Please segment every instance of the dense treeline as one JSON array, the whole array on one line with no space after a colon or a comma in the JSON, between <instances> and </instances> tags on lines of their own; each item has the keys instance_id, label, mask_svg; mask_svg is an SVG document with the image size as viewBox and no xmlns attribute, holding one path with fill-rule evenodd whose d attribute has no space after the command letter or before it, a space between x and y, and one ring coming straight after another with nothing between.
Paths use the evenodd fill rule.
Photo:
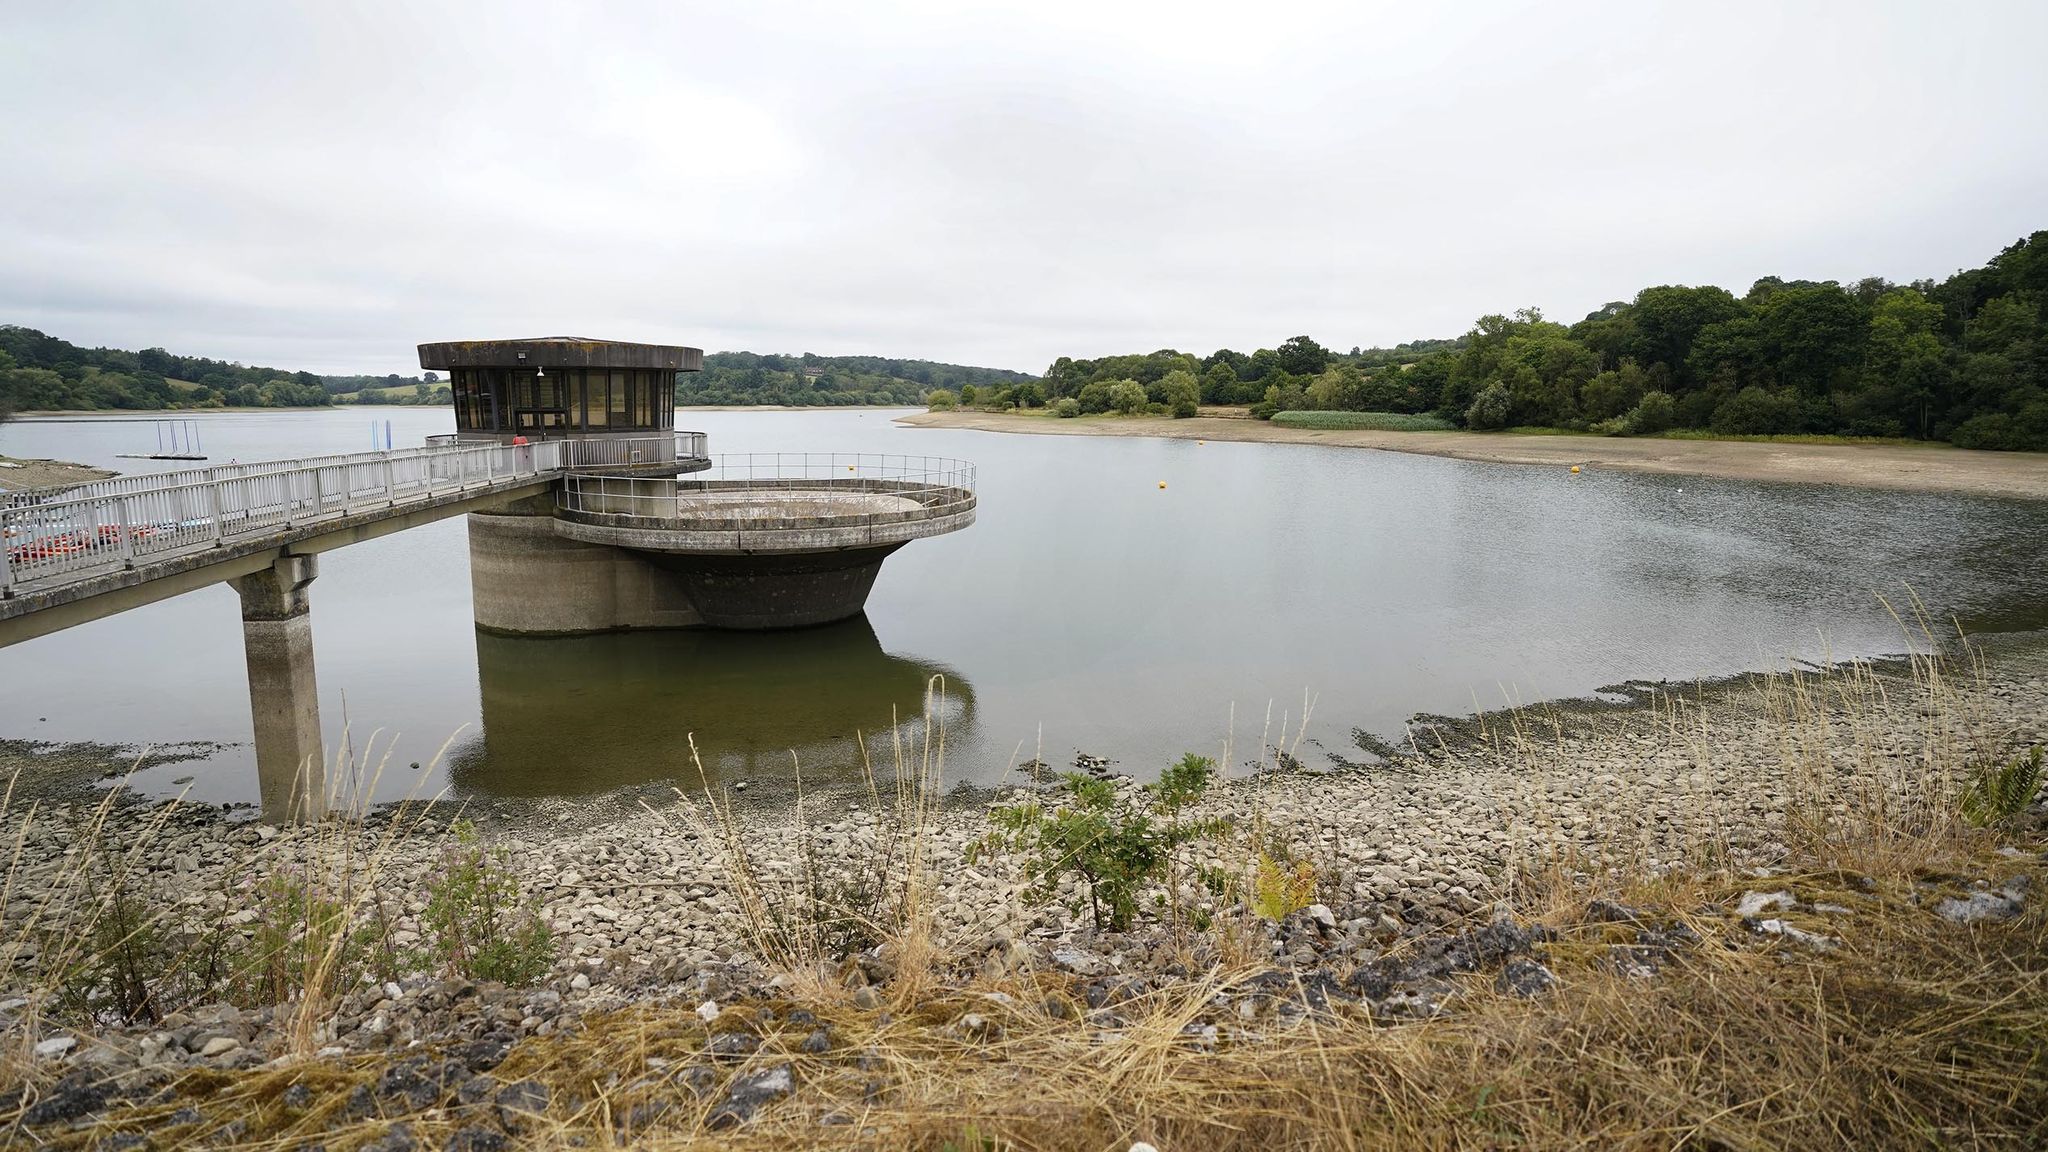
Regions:
<instances>
[{"instance_id":1,"label":"dense treeline","mask_svg":"<svg viewBox=\"0 0 2048 1152\"><path fill-rule=\"evenodd\" d=\"M682 405L753 404L816 406L879 404L916 405L932 390L1035 381L1030 373L922 361L863 356L784 355L724 352L707 355L703 371L678 376L677 403Z\"/></svg>"},{"instance_id":2,"label":"dense treeline","mask_svg":"<svg viewBox=\"0 0 2048 1152\"><path fill-rule=\"evenodd\" d=\"M1462 338L1336 355L1304 335L1247 355L1226 348L1202 358L1171 350L1090 361L1061 358L1047 370L1037 394L1025 390L1014 403L1053 402L1065 413L1156 408L1192 416L1195 402L1247 405L1261 418L1292 409L1434 414L1458 426L1482 429L1534 426L1629 435L1693 429L1724 435L1805 434L1945 440L1970 448L2048 450L2048 232L2038 232L2004 250L1984 267L1904 286L1873 278L1850 285L1766 277L1739 297L1719 287L1658 286L1603 307L1572 326L1548 321L1535 309L1484 317Z\"/></svg>"},{"instance_id":3,"label":"dense treeline","mask_svg":"<svg viewBox=\"0 0 2048 1152\"><path fill-rule=\"evenodd\" d=\"M105 348L83 348L29 328L0 324L0 407L16 410L71 410L313 406L348 402L417 404L450 403L449 391L434 372L419 376L326 376L171 354L158 347L135 352Z\"/></svg>"}]
</instances>

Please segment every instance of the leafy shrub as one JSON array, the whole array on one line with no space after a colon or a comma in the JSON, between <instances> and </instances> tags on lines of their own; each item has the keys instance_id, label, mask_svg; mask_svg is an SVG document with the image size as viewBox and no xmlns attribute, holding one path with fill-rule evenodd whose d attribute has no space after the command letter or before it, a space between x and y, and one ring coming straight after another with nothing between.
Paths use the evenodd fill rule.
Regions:
<instances>
[{"instance_id":1,"label":"leafy shrub","mask_svg":"<svg viewBox=\"0 0 2048 1152\"><path fill-rule=\"evenodd\" d=\"M427 881L427 905L421 917L429 943L428 959L453 974L512 985L529 984L547 972L555 952L550 930L538 914L538 897L521 898L518 884L502 850L491 852L482 847L474 826L464 820L453 826L454 843L443 850L440 870Z\"/></svg>"},{"instance_id":2,"label":"leafy shrub","mask_svg":"<svg viewBox=\"0 0 2048 1152\"><path fill-rule=\"evenodd\" d=\"M1072 397L1065 397L1057 401L1053 406L1054 411L1057 417L1064 418L1078 417L1081 413L1081 407L1079 401Z\"/></svg>"},{"instance_id":3,"label":"leafy shrub","mask_svg":"<svg viewBox=\"0 0 2048 1152\"><path fill-rule=\"evenodd\" d=\"M955 409L960 401L960 397L948 389L934 389L926 395L926 403L929 410L938 411Z\"/></svg>"},{"instance_id":4,"label":"leafy shrub","mask_svg":"<svg viewBox=\"0 0 2048 1152\"><path fill-rule=\"evenodd\" d=\"M1671 395L1662 391L1647 392L1626 417L1630 433L1634 435L1655 435L1671 428L1676 420L1676 405Z\"/></svg>"},{"instance_id":5,"label":"leafy shrub","mask_svg":"<svg viewBox=\"0 0 2048 1152\"><path fill-rule=\"evenodd\" d=\"M1085 883L1093 921L1098 928L1127 929L1137 913L1143 888L1170 878L1174 854L1182 846L1230 827L1228 819L1183 820L1186 810L1202 796L1218 772L1214 761L1190 753L1164 771L1157 783L1133 791L1120 789L1117 782L1074 773L1063 774L1054 785L1055 802L1049 807L1035 797L991 811L996 830L972 847L970 858L1002 850L1026 854L1025 870L1032 883L1026 897L1039 904L1056 898L1063 880L1070 877Z\"/></svg>"},{"instance_id":6,"label":"leafy shrub","mask_svg":"<svg viewBox=\"0 0 2048 1152\"><path fill-rule=\"evenodd\" d=\"M1480 392L1466 412L1466 426L1476 430L1496 430L1508 427L1512 419L1513 407L1512 394L1503 383L1496 381Z\"/></svg>"},{"instance_id":7,"label":"leafy shrub","mask_svg":"<svg viewBox=\"0 0 2048 1152\"><path fill-rule=\"evenodd\" d=\"M1983 768L1962 798L1961 807L1964 816L1973 823L1981 825L1997 823L2021 815L2032 802L2040 787L2043 768L2043 747L2037 744L2029 752L2002 765L1994 764Z\"/></svg>"},{"instance_id":8,"label":"leafy shrub","mask_svg":"<svg viewBox=\"0 0 2048 1152\"><path fill-rule=\"evenodd\" d=\"M1108 404L1122 414L1131 415L1143 411L1148 403L1144 388L1134 380L1122 380L1108 386L1107 394Z\"/></svg>"},{"instance_id":9,"label":"leafy shrub","mask_svg":"<svg viewBox=\"0 0 2048 1152\"><path fill-rule=\"evenodd\" d=\"M304 994L327 999L354 982L367 967L380 941L389 939L377 921L354 924L347 891L328 891L288 872L275 872L258 882L252 894L250 910L255 913L249 938L236 949L230 965L237 977L230 998L240 1004L260 1007L291 1002ZM395 976L396 964L387 947L384 954L386 977Z\"/></svg>"},{"instance_id":10,"label":"leafy shrub","mask_svg":"<svg viewBox=\"0 0 2048 1152\"><path fill-rule=\"evenodd\" d=\"M44 952L64 957L56 983L61 1004L74 1015L93 1019L114 1018L130 1022L155 1022L180 1005L180 992L200 991L212 981L202 981L202 988L184 988L184 966L172 962L180 950L175 934L122 876L105 869L85 872L83 897L88 909L83 923L71 926L72 938L56 936L43 942Z\"/></svg>"},{"instance_id":11,"label":"leafy shrub","mask_svg":"<svg viewBox=\"0 0 2048 1152\"><path fill-rule=\"evenodd\" d=\"M1083 386L1076 397L1081 412L1089 414L1103 413L1111 409L1110 385L1103 381L1094 381Z\"/></svg>"},{"instance_id":12,"label":"leafy shrub","mask_svg":"<svg viewBox=\"0 0 2048 1152\"><path fill-rule=\"evenodd\" d=\"M1754 386L1744 388L1715 408L1710 427L1717 433L1740 435L1772 434L1796 431L1799 423L1798 401L1796 395L1786 392L1773 392Z\"/></svg>"},{"instance_id":13,"label":"leafy shrub","mask_svg":"<svg viewBox=\"0 0 2048 1152\"><path fill-rule=\"evenodd\" d=\"M1278 426L1333 430L1438 431L1454 429L1455 425L1435 415L1386 412L1365 412L1302 410L1275 413L1270 421Z\"/></svg>"},{"instance_id":14,"label":"leafy shrub","mask_svg":"<svg viewBox=\"0 0 2048 1152\"><path fill-rule=\"evenodd\" d=\"M2005 413L1986 413L1975 416L1956 427L1950 436L1951 442L1960 447L1979 449L2048 451L2048 404L2038 402L2027 406L2016 416Z\"/></svg>"}]
</instances>

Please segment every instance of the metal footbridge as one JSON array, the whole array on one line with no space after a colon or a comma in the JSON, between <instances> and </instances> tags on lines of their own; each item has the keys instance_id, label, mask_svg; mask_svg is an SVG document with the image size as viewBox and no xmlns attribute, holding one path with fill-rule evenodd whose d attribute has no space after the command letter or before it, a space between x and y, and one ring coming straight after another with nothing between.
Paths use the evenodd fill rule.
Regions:
<instances>
[{"instance_id":1,"label":"metal footbridge","mask_svg":"<svg viewBox=\"0 0 2048 1152\"><path fill-rule=\"evenodd\" d=\"M710 466L704 433L676 432L647 437L542 441L528 444L436 443L420 448L240 464L127 476L57 489L37 489L0 497L0 647L272 566L283 554L309 555L493 504L544 493L561 477L583 471L690 471Z\"/></svg>"}]
</instances>

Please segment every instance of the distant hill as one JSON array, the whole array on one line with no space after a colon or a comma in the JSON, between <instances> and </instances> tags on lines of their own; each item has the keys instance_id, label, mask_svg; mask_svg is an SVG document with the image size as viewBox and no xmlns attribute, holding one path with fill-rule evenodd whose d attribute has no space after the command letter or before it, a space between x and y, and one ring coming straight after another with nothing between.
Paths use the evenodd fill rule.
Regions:
<instances>
[{"instance_id":1,"label":"distant hill","mask_svg":"<svg viewBox=\"0 0 2048 1152\"><path fill-rule=\"evenodd\" d=\"M721 352L707 355L703 372L681 374L677 390L677 404L837 406L868 404L918 405L928 391L940 388L956 390L962 385L1013 384L1038 379L1034 373L932 362L865 356L826 357L813 354L759 354L744 352Z\"/></svg>"},{"instance_id":2,"label":"distant hill","mask_svg":"<svg viewBox=\"0 0 2048 1152\"><path fill-rule=\"evenodd\" d=\"M86 349L30 328L0 324L0 406L14 410L195 409L227 407L302 407L354 402L379 403L450 403L449 391L433 372L420 376L331 376L172 354L159 347L135 351L99 347Z\"/></svg>"},{"instance_id":3,"label":"distant hill","mask_svg":"<svg viewBox=\"0 0 2048 1152\"><path fill-rule=\"evenodd\" d=\"M30 328L0 324L0 411L296 407L354 403L439 405L451 403L448 386L433 371L417 376L331 376L172 354L158 347L139 351L80 347ZM678 404L793 405L918 404L929 389L1032 381L1034 374L923 361L864 356L835 357L723 352L706 356L705 371L680 375Z\"/></svg>"}]
</instances>

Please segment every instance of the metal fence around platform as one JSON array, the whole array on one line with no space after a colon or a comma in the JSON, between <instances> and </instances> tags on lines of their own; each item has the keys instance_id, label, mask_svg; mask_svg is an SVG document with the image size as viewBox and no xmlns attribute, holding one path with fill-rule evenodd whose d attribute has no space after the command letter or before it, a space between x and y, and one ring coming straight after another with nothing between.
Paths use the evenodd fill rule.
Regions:
<instances>
[{"instance_id":1,"label":"metal fence around platform","mask_svg":"<svg viewBox=\"0 0 2048 1152\"><path fill-rule=\"evenodd\" d=\"M557 495L558 508L566 512L616 521L641 521L651 526L698 520L724 522L730 520L708 496L727 498L734 494L752 492L786 501L791 511L782 517L752 509L746 517L758 527L773 527L778 519L814 525L825 520L863 521L886 513L821 514L802 499L804 493L891 496L915 502L917 515L927 519L974 506L975 469L971 463L940 457L853 453L761 453L712 456L711 468L670 479L577 472L565 477Z\"/></svg>"},{"instance_id":2,"label":"metal fence around platform","mask_svg":"<svg viewBox=\"0 0 2048 1152\"><path fill-rule=\"evenodd\" d=\"M120 477L71 487L12 493L0 501L0 597L11 596L21 584L74 574L85 574L214 547L226 541L397 505L444 493L487 487L590 467L611 467L705 457L705 434L688 432L671 435L597 440L557 440L518 445L475 443L242 464Z\"/></svg>"}]
</instances>

